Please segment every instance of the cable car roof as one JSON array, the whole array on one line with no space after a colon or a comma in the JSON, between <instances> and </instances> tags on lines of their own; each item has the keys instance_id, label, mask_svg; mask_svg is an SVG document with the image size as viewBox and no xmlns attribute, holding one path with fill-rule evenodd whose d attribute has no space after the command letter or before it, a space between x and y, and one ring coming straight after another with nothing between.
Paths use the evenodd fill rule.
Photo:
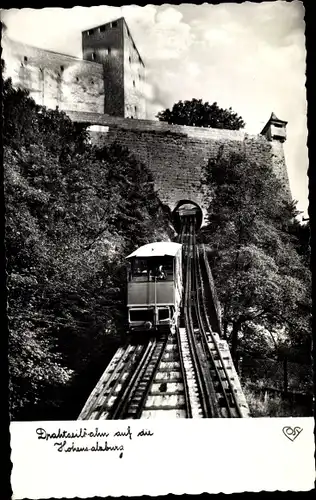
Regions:
<instances>
[{"instance_id":1,"label":"cable car roof","mask_svg":"<svg viewBox=\"0 0 316 500\"><path fill-rule=\"evenodd\" d=\"M150 243L140 247L133 252L128 256L126 257L127 259L135 257L155 257L170 256L174 257L178 252L181 249L182 245L178 243L172 242L153 242L155 243Z\"/></svg>"}]
</instances>

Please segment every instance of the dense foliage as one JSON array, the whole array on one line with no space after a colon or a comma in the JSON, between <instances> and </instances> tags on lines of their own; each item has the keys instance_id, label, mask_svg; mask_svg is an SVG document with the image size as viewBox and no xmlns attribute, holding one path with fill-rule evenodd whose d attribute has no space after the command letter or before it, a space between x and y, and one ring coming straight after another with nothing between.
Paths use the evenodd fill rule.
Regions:
<instances>
[{"instance_id":1,"label":"dense foliage","mask_svg":"<svg viewBox=\"0 0 316 500\"><path fill-rule=\"evenodd\" d=\"M232 108L227 109L223 109L218 106L216 102L210 104L207 102L203 103L202 99L193 99L190 101L180 101L174 104L171 110L168 108L165 110L158 113L157 118L161 121L165 121L171 124L224 129L239 130L245 126L243 119L235 113L233 112Z\"/></svg>"},{"instance_id":2,"label":"dense foliage","mask_svg":"<svg viewBox=\"0 0 316 500\"><path fill-rule=\"evenodd\" d=\"M274 174L271 166L257 162L246 154L225 154L222 149L215 161L209 161L205 174L205 178L209 199L208 217L209 223L204 232L204 237L210 248L210 255L223 316L224 335L230 341L233 357L236 363L238 350L241 354L247 352L257 356L273 355L282 360L285 355L288 359L309 361L311 336L311 279L309 267L309 250L308 227L300 224L294 217L298 214L293 203L287 203L282 195L282 187Z\"/></svg>"},{"instance_id":3,"label":"dense foliage","mask_svg":"<svg viewBox=\"0 0 316 500\"><path fill-rule=\"evenodd\" d=\"M72 400L69 418L75 418L91 389L105 367L121 335L125 333L125 256L137 246L149 241L166 237L167 220L154 189L151 174L124 149L115 144L108 148L98 149L88 144L86 130L72 123L64 113L37 106L24 90L14 90L10 80L6 80L3 89L5 195L6 199L6 243L8 283L9 351L11 410L12 418L54 418L54 406L57 418L66 418L65 403L77 391L77 399ZM91 372L96 378L93 382Z\"/></svg>"}]
</instances>

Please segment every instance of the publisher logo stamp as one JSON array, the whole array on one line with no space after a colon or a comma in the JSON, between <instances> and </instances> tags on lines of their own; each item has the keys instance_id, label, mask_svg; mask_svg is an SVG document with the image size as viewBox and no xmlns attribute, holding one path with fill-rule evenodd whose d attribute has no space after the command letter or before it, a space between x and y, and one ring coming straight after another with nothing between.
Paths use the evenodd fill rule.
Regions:
<instances>
[{"instance_id":1,"label":"publisher logo stamp","mask_svg":"<svg viewBox=\"0 0 316 500\"><path fill-rule=\"evenodd\" d=\"M302 431L303 429L297 426L293 428L290 426L286 426L282 429L284 434L290 441L291 439L292 443L299 435Z\"/></svg>"}]
</instances>

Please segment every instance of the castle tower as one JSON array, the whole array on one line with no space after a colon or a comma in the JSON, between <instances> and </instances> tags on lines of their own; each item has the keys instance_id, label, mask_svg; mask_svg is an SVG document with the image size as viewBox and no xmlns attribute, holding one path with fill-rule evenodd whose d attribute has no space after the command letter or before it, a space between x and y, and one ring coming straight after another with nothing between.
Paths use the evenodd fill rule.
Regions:
<instances>
[{"instance_id":1,"label":"castle tower","mask_svg":"<svg viewBox=\"0 0 316 500\"><path fill-rule=\"evenodd\" d=\"M267 123L264 127L261 133L261 134L266 136L269 141L276 140L277 140L283 143L286 139L286 128L287 122L279 119L276 116L273 111Z\"/></svg>"},{"instance_id":2,"label":"castle tower","mask_svg":"<svg viewBox=\"0 0 316 500\"><path fill-rule=\"evenodd\" d=\"M272 162L274 171L277 177L281 181L285 195L285 199L290 203L292 199L289 181L284 152L283 145L286 139L286 128L287 122L279 119L273 112L261 132L271 144L272 150Z\"/></svg>"},{"instance_id":3,"label":"castle tower","mask_svg":"<svg viewBox=\"0 0 316 500\"><path fill-rule=\"evenodd\" d=\"M104 95L105 93L104 112L107 114L129 118L142 119L146 119L146 109L144 93L145 79L145 66L134 42L124 18L122 18L82 32L82 41L83 59L96 62L102 64L104 69Z\"/></svg>"}]
</instances>

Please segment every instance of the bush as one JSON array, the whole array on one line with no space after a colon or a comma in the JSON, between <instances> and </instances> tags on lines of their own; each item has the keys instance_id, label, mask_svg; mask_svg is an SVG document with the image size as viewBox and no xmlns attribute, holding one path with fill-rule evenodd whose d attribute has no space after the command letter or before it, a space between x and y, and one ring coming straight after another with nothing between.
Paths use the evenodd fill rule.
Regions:
<instances>
[{"instance_id":1,"label":"bush","mask_svg":"<svg viewBox=\"0 0 316 500\"><path fill-rule=\"evenodd\" d=\"M281 393L272 393L267 389L259 389L256 384L254 384L248 381L244 381L242 384L243 391L249 407L251 417L287 417L312 416L312 405L309 405L308 400L311 398L305 398L306 400L305 404L302 402L298 402L294 399L291 401L290 397L282 396Z\"/></svg>"}]
</instances>

